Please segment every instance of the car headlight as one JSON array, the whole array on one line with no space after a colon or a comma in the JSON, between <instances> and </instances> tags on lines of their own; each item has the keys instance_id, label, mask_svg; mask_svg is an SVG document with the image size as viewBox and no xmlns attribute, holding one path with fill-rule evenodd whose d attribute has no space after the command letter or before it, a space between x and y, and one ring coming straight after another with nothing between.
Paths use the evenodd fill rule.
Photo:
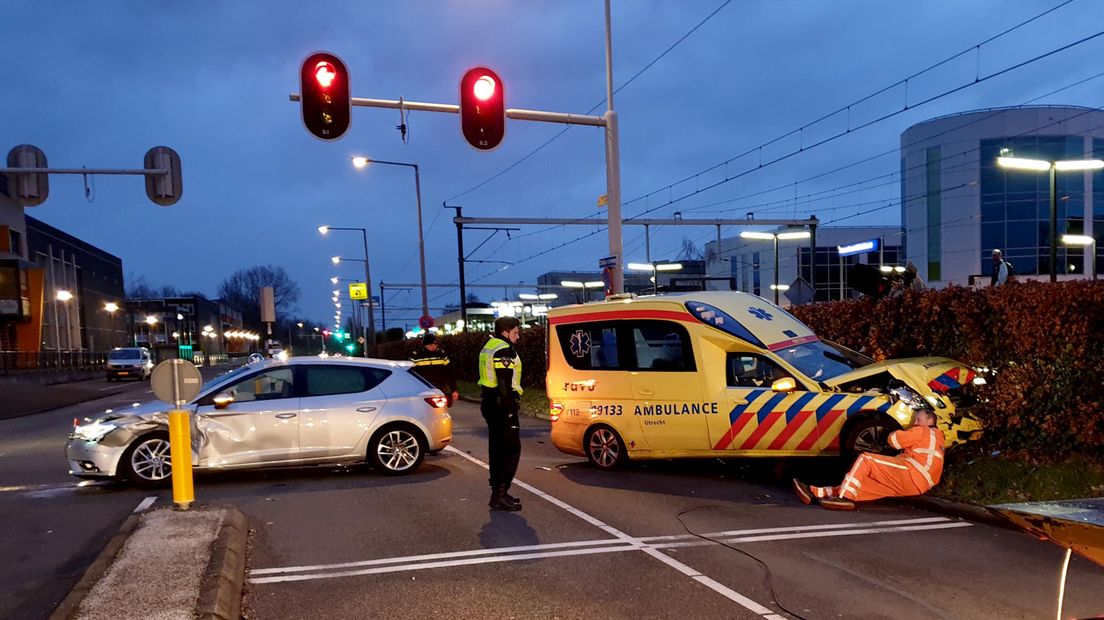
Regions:
<instances>
[{"instance_id":1,"label":"car headlight","mask_svg":"<svg viewBox=\"0 0 1104 620\"><path fill-rule=\"evenodd\" d=\"M98 421L85 425L77 426L71 435L71 438L91 442L97 442L117 428L115 424L99 422Z\"/></svg>"},{"instance_id":2,"label":"car headlight","mask_svg":"<svg viewBox=\"0 0 1104 620\"><path fill-rule=\"evenodd\" d=\"M890 393L894 395L912 409L925 409L930 408L928 404L917 392L910 388L904 385L890 389Z\"/></svg>"}]
</instances>

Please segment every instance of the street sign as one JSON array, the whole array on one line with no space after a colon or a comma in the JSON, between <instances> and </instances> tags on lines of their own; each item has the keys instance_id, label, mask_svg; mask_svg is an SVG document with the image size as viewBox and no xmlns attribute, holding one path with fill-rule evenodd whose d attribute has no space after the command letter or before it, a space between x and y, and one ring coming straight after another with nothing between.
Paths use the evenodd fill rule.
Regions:
<instances>
[{"instance_id":1,"label":"street sign","mask_svg":"<svg viewBox=\"0 0 1104 620\"><path fill-rule=\"evenodd\" d=\"M612 268L616 267L617 262L617 258L614 256L610 256L599 259L598 268Z\"/></svg>"},{"instance_id":2,"label":"street sign","mask_svg":"<svg viewBox=\"0 0 1104 620\"><path fill-rule=\"evenodd\" d=\"M805 280L799 276L790 286L784 295L793 305L802 305L814 301L815 291L811 285Z\"/></svg>"},{"instance_id":3,"label":"street sign","mask_svg":"<svg viewBox=\"0 0 1104 620\"><path fill-rule=\"evenodd\" d=\"M367 283L357 282L348 284L349 298L353 300L362 300L368 298Z\"/></svg>"},{"instance_id":4,"label":"street sign","mask_svg":"<svg viewBox=\"0 0 1104 620\"><path fill-rule=\"evenodd\" d=\"M371 307L375 307L380 305L380 297L378 296L371 296L370 303Z\"/></svg>"},{"instance_id":5,"label":"street sign","mask_svg":"<svg viewBox=\"0 0 1104 620\"><path fill-rule=\"evenodd\" d=\"M193 400L200 392L203 382L199 371L194 364L182 359L169 359L158 364L154 369L151 375L151 383L152 391L158 399L174 406L179 407Z\"/></svg>"},{"instance_id":6,"label":"street sign","mask_svg":"<svg viewBox=\"0 0 1104 620\"><path fill-rule=\"evenodd\" d=\"M362 345L365 344L365 340L364 337L361 336L356 339L358 343Z\"/></svg>"},{"instance_id":7,"label":"street sign","mask_svg":"<svg viewBox=\"0 0 1104 620\"><path fill-rule=\"evenodd\" d=\"M597 202L597 206L604 207L608 205L608 194L604 194L599 196Z\"/></svg>"},{"instance_id":8,"label":"street sign","mask_svg":"<svg viewBox=\"0 0 1104 620\"><path fill-rule=\"evenodd\" d=\"M419 326L424 329L428 329L434 326L435 323L433 317L429 315L423 315L419 320Z\"/></svg>"}]
</instances>

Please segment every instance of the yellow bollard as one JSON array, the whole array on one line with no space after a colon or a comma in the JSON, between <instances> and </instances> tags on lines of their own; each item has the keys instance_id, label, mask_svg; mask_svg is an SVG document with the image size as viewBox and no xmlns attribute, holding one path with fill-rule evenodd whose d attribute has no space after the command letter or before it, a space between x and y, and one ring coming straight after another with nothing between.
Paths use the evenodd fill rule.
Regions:
<instances>
[{"instance_id":1,"label":"yellow bollard","mask_svg":"<svg viewBox=\"0 0 1104 620\"><path fill-rule=\"evenodd\" d=\"M192 468L189 415L187 411L173 410L168 413L169 419L170 447L172 470L173 500L179 510L187 510L194 500L194 492L192 476Z\"/></svg>"}]
</instances>

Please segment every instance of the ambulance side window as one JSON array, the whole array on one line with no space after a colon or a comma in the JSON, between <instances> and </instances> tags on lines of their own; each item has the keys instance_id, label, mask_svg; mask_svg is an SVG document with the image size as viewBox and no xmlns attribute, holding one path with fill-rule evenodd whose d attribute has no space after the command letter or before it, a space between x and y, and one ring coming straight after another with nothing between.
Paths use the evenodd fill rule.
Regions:
<instances>
[{"instance_id":1,"label":"ambulance side window","mask_svg":"<svg viewBox=\"0 0 1104 620\"><path fill-rule=\"evenodd\" d=\"M557 326L557 336L565 359L571 367L580 370L616 370L622 368L618 347L617 328L614 323L590 323Z\"/></svg>"},{"instance_id":2,"label":"ambulance side window","mask_svg":"<svg viewBox=\"0 0 1104 620\"><path fill-rule=\"evenodd\" d=\"M634 321L629 323L632 345L635 355L635 369L643 371L690 372L695 370L695 366L690 339L687 330L677 323L666 321Z\"/></svg>"},{"instance_id":3,"label":"ambulance side window","mask_svg":"<svg viewBox=\"0 0 1104 620\"><path fill-rule=\"evenodd\" d=\"M747 353L729 353L727 357L727 383L729 387L770 387L775 380L791 376L773 362L763 356Z\"/></svg>"}]
</instances>

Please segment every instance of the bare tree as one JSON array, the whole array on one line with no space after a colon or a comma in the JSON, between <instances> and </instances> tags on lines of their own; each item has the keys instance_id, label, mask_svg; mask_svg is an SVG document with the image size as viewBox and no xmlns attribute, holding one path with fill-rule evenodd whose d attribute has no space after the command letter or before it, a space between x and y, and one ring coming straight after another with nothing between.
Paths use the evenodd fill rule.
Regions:
<instances>
[{"instance_id":1,"label":"bare tree","mask_svg":"<svg viewBox=\"0 0 1104 620\"><path fill-rule=\"evenodd\" d=\"M678 257L681 260L701 260L703 257L703 253L696 245L693 240L684 237Z\"/></svg>"},{"instance_id":2,"label":"bare tree","mask_svg":"<svg viewBox=\"0 0 1104 620\"><path fill-rule=\"evenodd\" d=\"M294 308L300 296L299 286L291 279L282 267L268 265L239 269L221 283L218 290L219 297L226 302L251 315L260 315L260 292L262 287L272 287L277 315L288 315Z\"/></svg>"}]
</instances>

